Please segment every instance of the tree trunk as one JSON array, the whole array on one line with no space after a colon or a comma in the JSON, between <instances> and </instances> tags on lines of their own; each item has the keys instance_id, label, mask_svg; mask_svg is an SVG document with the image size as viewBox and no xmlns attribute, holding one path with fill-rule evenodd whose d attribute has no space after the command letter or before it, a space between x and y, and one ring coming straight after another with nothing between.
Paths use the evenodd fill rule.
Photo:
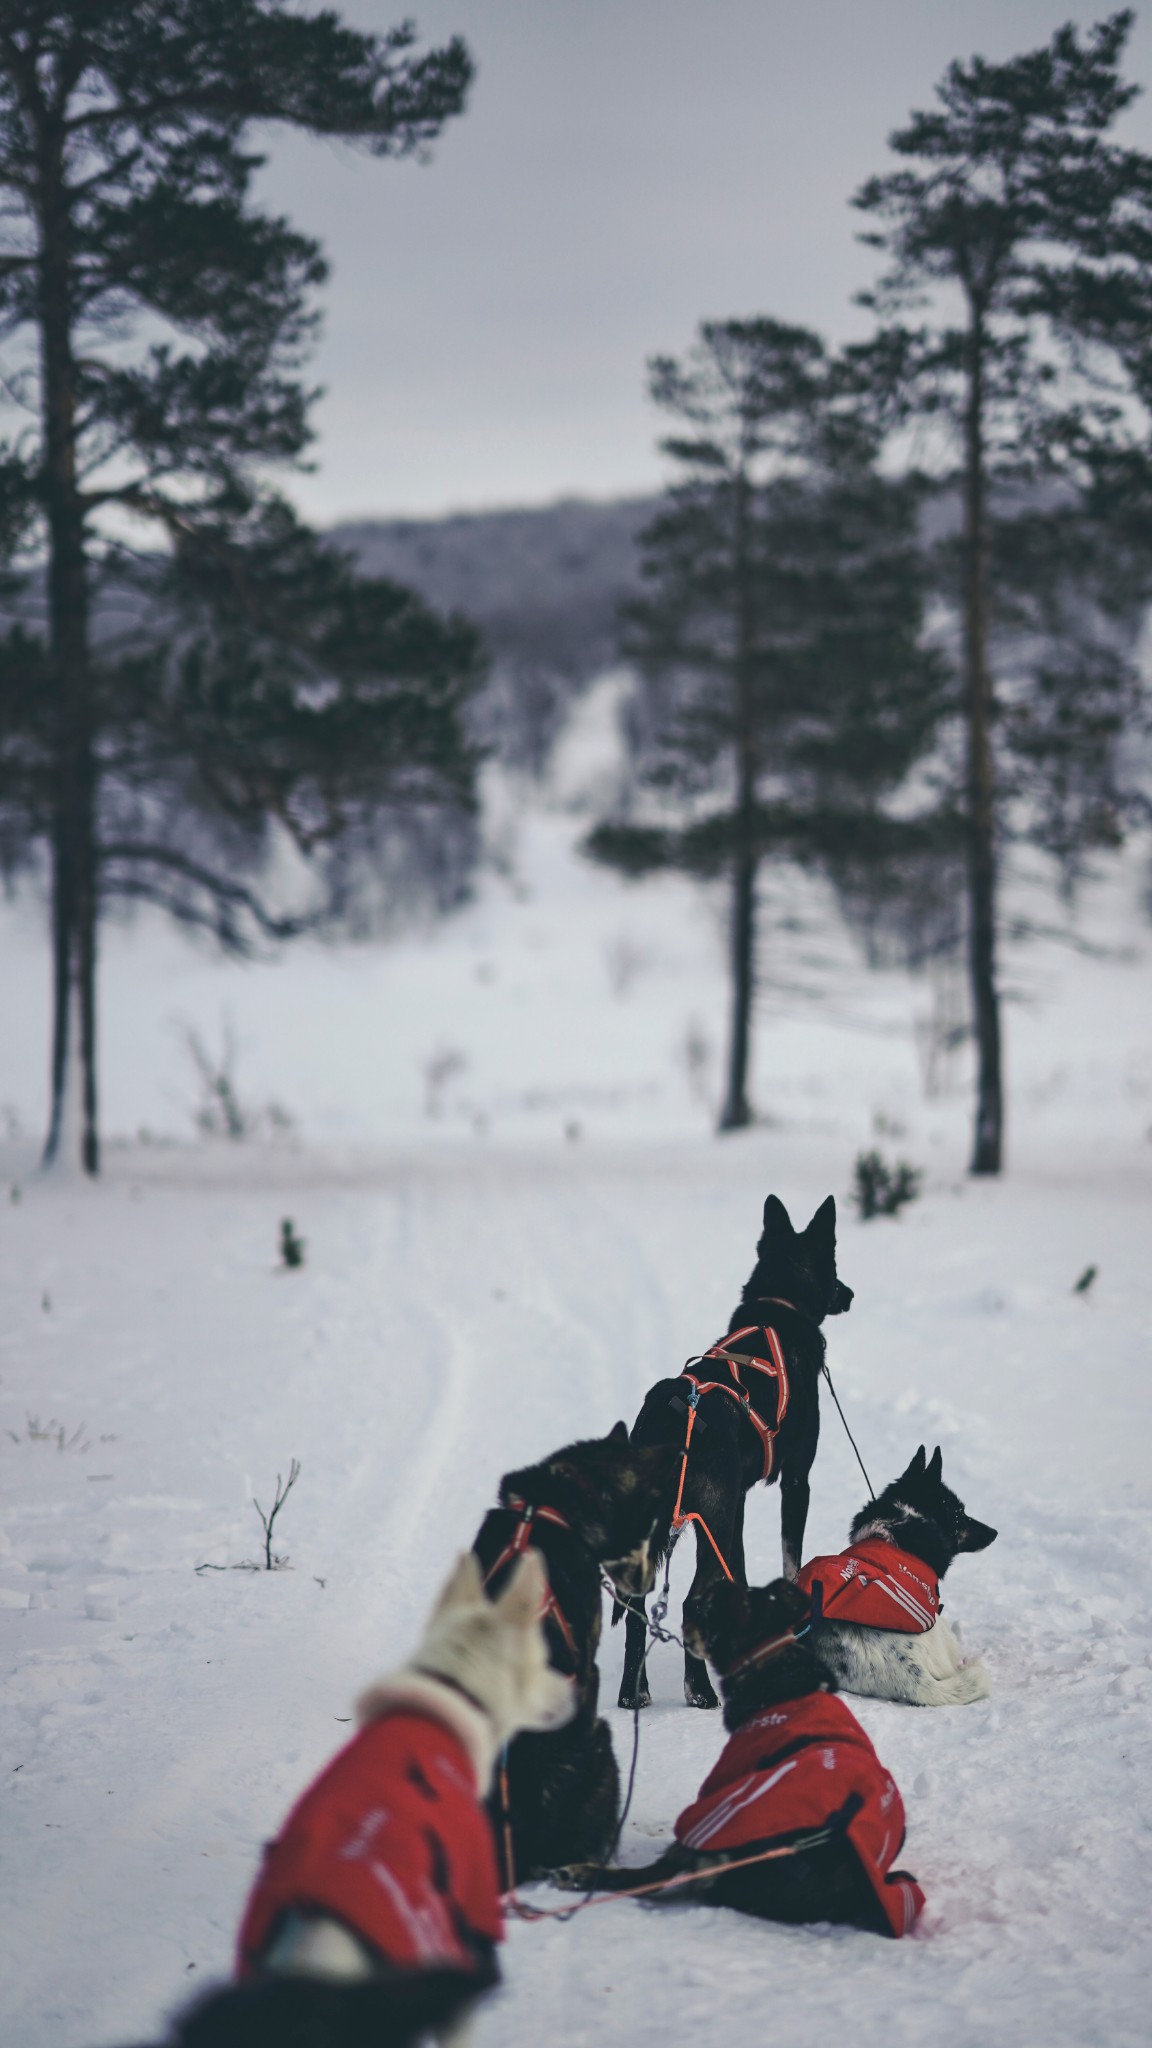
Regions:
<instances>
[{"instance_id":1,"label":"tree trunk","mask_svg":"<svg viewBox=\"0 0 1152 2048\"><path fill-rule=\"evenodd\" d=\"M39 303L44 451L43 482L49 545L47 592L55 710L54 772L55 784L52 845L53 1023L50 1078L51 1100L44 1163L57 1157L64 1125L67 1094L79 1059L83 1071L81 1159L86 1172L96 1174L99 1164L95 1075L95 972L97 905L97 861L95 835L95 761L90 680L88 597L83 505L76 470L76 373L73 353L68 221L61 134L45 120L39 166Z\"/></svg>"},{"instance_id":2,"label":"tree trunk","mask_svg":"<svg viewBox=\"0 0 1152 2048\"><path fill-rule=\"evenodd\" d=\"M746 1127L753 1121L747 1090L751 1020L755 985L755 891L757 859L752 840L755 787L742 760L736 818L738 848L733 867L730 948L731 970L731 1029L726 1097L718 1128L724 1132Z\"/></svg>"},{"instance_id":3,"label":"tree trunk","mask_svg":"<svg viewBox=\"0 0 1152 2048\"><path fill-rule=\"evenodd\" d=\"M753 1119L748 1093L750 1032L755 990L755 921L758 856L756 828L757 760L753 661L755 629L749 537L749 482L746 465L742 465L736 480L734 531L734 594L736 602L734 684L736 779L730 947L731 973L731 1021L727 1087L718 1130L725 1132L749 1126Z\"/></svg>"},{"instance_id":4,"label":"tree trunk","mask_svg":"<svg viewBox=\"0 0 1152 2048\"><path fill-rule=\"evenodd\" d=\"M973 306L970 323L964 495L965 555L964 629L967 740L967 854L969 914L969 973L978 1065L976 1114L971 1170L974 1174L999 1174L1002 1164L1003 1110L999 1001L996 980L996 804L992 738L992 684L989 670L987 602L988 550L984 440L984 331L982 310Z\"/></svg>"}]
</instances>

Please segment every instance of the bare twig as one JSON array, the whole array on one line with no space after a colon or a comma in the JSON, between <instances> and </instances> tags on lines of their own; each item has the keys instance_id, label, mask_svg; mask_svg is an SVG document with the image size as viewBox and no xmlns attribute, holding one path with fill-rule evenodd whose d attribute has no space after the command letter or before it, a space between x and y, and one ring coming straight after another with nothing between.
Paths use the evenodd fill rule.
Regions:
<instances>
[{"instance_id":1,"label":"bare twig","mask_svg":"<svg viewBox=\"0 0 1152 2048\"><path fill-rule=\"evenodd\" d=\"M300 1473L300 1462L294 1457L290 1464L289 1474L286 1482L277 1474L275 1497L270 1512L266 1514L254 1497L253 1503L263 1526L265 1537L265 1560L264 1569L270 1571L275 1568L271 1546L274 1523Z\"/></svg>"}]
</instances>

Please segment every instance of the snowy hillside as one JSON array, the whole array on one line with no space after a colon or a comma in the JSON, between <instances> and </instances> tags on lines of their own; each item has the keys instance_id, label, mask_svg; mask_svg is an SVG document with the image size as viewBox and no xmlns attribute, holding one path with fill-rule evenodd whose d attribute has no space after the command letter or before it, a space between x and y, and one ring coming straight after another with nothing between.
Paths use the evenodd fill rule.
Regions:
<instances>
[{"instance_id":1,"label":"snowy hillside","mask_svg":"<svg viewBox=\"0 0 1152 2048\"><path fill-rule=\"evenodd\" d=\"M480 2019L476 2048L724 2041L725 2048L1078 2043L1146 2040L1152 1822L1152 1402L1152 945L1133 865L1094 886L1076 917L1102 958L1048 939L1009 953L1009 1175L1001 1185L967 1180L967 1071L938 1058L925 1096L930 990L898 973L867 975L818 891L776 884L753 1081L765 1124L723 1144L709 1134L726 1014L718 907L676 881L630 888L575 857L589 784L613 773L603 694L560 763L551 806L503 791L491 827L501 864L451 923L364 951L299 946L269 967L228 968L143 921L104 945L105 1180L97 1188L35 1175L48 975L38 926L19 906L0 918L0 1102L12 1132L0 1152L0 1626L4 1677L0 1859L4 2040L17 2048L96 2048L159 2035L165 2011L224 1970L259 1846L343 1733L353 1693L405 1652L451 1553L469 1542L502 1470L633 1414L647 1384L719 1332L750 1264L764 1193L774 1188L802 1221L831 1189L843 1200L857 1150L873 1142L926 1168L925 1196L897 1222L858 1223L843 1205L839 1264L857 1302L828 1333L835 1384L877 1484L939 1440L947 1476L1001 1540L948 1576L947 1610L994 1675L990 1702L933 1714L865 1700L858 1708L909 1807L907 1860L929 1903L913 1940L767 1927L705 1907L610 1904L568 1924L511 1927L503 1992ZM720 1748L720 1720L682 1707L676 1653L657 1651L625 1858L652 1855ZM240 1096L287 1110L294 1126L241 1145L192 1140L196 1085L181 1029L214 1043L232 1019ZM838 1548L863 1491L851 1452L827 1403L807 1548ZM218 1570L258 1555L256 1511L294 1455L304 1468L276 1531L291 1568L273 1574ZM779 1569L777 1498L750 1501L748 1559L756 1577ZM303 1271L277 1271L277 1230L289 1215L308 1244ZM614 1700L622 1641L606 1636L604 1695ZM609 1709L625 1766L632 1721ZM1089 1262L1100 1270L1086 1296L1071 1288Z\"/></svg>"}]
</instances>

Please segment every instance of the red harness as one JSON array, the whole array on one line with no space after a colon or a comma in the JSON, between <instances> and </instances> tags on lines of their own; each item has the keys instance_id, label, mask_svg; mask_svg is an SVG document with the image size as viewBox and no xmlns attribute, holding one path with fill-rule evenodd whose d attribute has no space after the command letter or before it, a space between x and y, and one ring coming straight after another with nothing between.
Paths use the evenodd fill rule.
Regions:
<instances>
[{"instance_id":1,"label":"red harness","mask_svg":"<svg viewBox=\"0 0 1152 2048\"><path fill-rule=\"evenodd\" d=\"M545 1505L530 1505L515 1496L509 1496L505 1507L520 1514L521 1518L511 1539L484 1575L483 1583L485 1587L503 1567L525 1551L530 1546L533 1522L544 1519L572 1534L571 1525L561 1513ZM550 1585L540 1610L541 1620L554 1622L572 1658L574 1671L579 1665L579 1656L573 1631Z\"/></svg>"},{"instance_id":2,"label":"red harness","mask_svg":"<svg viewBox=\"0 0 1152 2048\"><path fill-rule=\"evenodd\" d=\"M239 1937L237 1969L241 1979L255 1970L281 1915L292 1908L336 1917L390 1961L406 1966L438 1965L473 1971L477 1960L470 1936L487 1944L504 1937L495 1853L490 1824L478 1798L474 1769L461 1740L444 1725L414 1709L401 1708L369 1723L336 1757L295 1806L272 1844L249 1898Z\"/></svg>"},{"instance_id":3,"label":"red harness","mask_svg":"<svg viewBox=\"0 0 1152 2048\"><path fill-rule=\"evenodd\" d=\"M701 1381L687 1365L680 1376L690 1380L696 1390L697 1400L714 1391L722 1391L736 1399L760 1441L764 1462L762 1478L768 1481L774 1469L774 1443L787 1411L789 1396L789 1380L782 1346L775 1328L763 1325L743 1327L730 1333L701 1355L700 1364L706 1360L721 1360L728 1366L732 1380ZM775 1384L776 1400L774 1422L770 1427L752 1404L751 1394L741 1379L741 1368L757 1371L771 1378ZM763 1337L768 1356L761 1356L754 1351L733 1349L740 1339Z\"/></svg>"},{"instance_id":4,"label":"red harness","mask_svg":"<svg viewBox=\"0 0 1152 2048\"><path fill-rule=\"evenodd\" d=\"M820 1585L819 1610L821 1618L860 1626L906 1633L927 1632L935 1623L942 1608L938 1578L928 1564L880 1537L854 1544L840 1554L815 1557L798 1573L797 1584L815 1603L814 1585Z\"/></svg>"},{"instance_id":5,"label":"red harness","mask_svg":"<svg viewBox=\"0 0 1152 2048\"><path fill-rule=\"evenodd\" d=\"M767 1482L774 1469L774 1443L788 1408L789 1384L783 1350L776 1330L767 1325L746 1326L732 1332L683 1368L680 1377L688 1380L693 1390L688 1402L688 1414L678 1489L672 1517L672 1531L677 1531L692 1520L703 1529L729 1582L734 1577L705 1519L696 1511L681 1512L691 1441L700 1401L711 1392L722 1391L735 1399L760 1440L764 1462L762 1477ZM741 1378L741 1367L761 1372L773 1378L776 1390L775 1424L769 1426L752 1405L751 1396ZM712 1359L724 1360L731 1374L731 1380L701 1380L691 1366ZM740 1339L762 1335L769 1357L763 1357L748 1351L736 1352L732 1348Z\"/></svg>"},{"instance_id":6,"label":"red harness","mask_svg":"<svg viewBox=\"0 0 1152 2048\"><path fill-rule=\"evenodd\" d=\"M860 1801L845 1830L880 1904L892 1935L908 1933L923 1907L925 1897L913 1877L890 1868L904 1841L905 1823L902 1799L862 1727L839 1697L819 1693L763 1710L731 1736L694 1802L675 1821L676 1839L696 1851L739 1850L828 1826L850 1798Z\"/></svg>"}]
</instances>

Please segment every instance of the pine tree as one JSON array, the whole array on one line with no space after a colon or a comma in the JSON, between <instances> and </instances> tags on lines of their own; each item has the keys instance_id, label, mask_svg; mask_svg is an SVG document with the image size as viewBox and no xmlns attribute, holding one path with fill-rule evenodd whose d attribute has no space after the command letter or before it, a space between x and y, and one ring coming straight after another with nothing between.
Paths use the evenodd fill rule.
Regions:
<instances>
[{"instance_id":1,"label":"pine tree","mask_svg":"<svg viewBox=\"0 0 1152 2048\"><path fill-rule=\"evenodd\" d=\"M1119 70L1133 15L1115 14L1083 36L1069 25L1042 47L1001 64L954 62L937 89L937 103L890 138L902 166L865 184L855 202L876 224L864 238L885 253L889 267L868 302L880 316L880 331L855 359L892 403L892 422L938 440L940 484L958 491L962 510L959 544L944 547L945 588L959 620L969 984L979 1063L972 1172L995 1175L1003 1162L1004 1098L996 955L998 886L1003 845L1011 830L1025 830L1072 870L1088 845L1115 841L1123 824L1116 742L1138 711L1139 685L1130 650L1148 587L1148 556L1117 525L1118 506L1136 474L1146 507L1147 340L1152 314L1152 159L1108 138L1135 93Z\"/></svg>"},{"instance_id":2,"label":"pine tree","mask_svg":"<svg viewBox=\"0 0 1152 2048\"><path fill-rule=\"evenodd\" d=\"M721 1130L749 1123L749 1039L756 978L756 886L762 860L785 857L822 865L880 850L901 829L883 815L880 799L900 782L935 727L935 665L920 647L921 608L914 485L887 481L875 471L873 442L818 337L804 329L760 319L705 324L686 360L655 359L650 373L653 398L683 424L663 445L680 472L640 543L646 594L630 610L624 649L638 677L632 724L642 781L665 805L662 817L606 821L588 841L591 853L633 874L670 866L730 880L731 1030Z\"/></svg>"},{"instance_id":3,"label":"pine tree","mask_svg":"<svg viewBox=\"0 0 1152 2048\"><path fill-rule=\"evenodd\" d=\"M48 1158L56 1152L74 1035L83 1063L83 1165L96 1172L96 948L100 911L115 896L143 895L237 937L244 916L281 932L241 874L276 818L305 846L338 832L343 808L369 810L418 785L451 803L468 796L469 760L454 713L476 672L475 642L390 586L357 586L346 565L328 559L267 490L267 464L298 462L311 439L301 365L316 322L311 297L326 273L318 245L251 203L255 125L280 123L384 157L423 151L465 101L472 65L462 42L419 54L410 24L376 37L345 28L337 15L248 0L6 0L0 23L0 187L4 200L0 325L9 342L8 384L37 422L0 450L0 547L45 555L46 646L19 630L7 642L0 688L6 730L0 760L0 841L14 861L43 838L51 860L54 1008ZM97 644L93 623L102 577L117 569L115 535L133 528L133 551L167 550L163 623L154 589L127 655ZM206 859L204 820L225 828L225 862Z\"/></svg>"}]
</instances>

